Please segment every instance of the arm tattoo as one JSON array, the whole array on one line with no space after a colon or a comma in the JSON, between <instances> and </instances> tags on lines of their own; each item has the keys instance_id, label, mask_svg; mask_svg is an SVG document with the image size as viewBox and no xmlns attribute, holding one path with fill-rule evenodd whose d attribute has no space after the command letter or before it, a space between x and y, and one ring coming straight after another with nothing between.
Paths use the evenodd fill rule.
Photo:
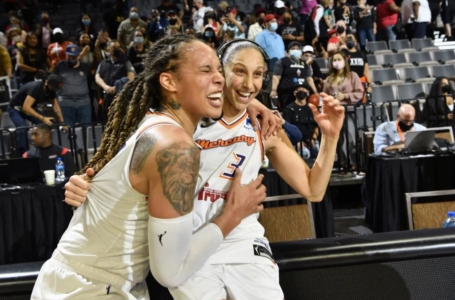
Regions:
<instances>
[{"instance_id":1,"label":"arm tattoo","mask_svg":"<svg viewBox=\"0 0 455 300\"><path fill-rule=\"evenodd\" d=\"M144 132L140 137L135 146L134 153L130 163L130 173L135 174L139 174L142 170L148 157L153 150L156 144L157 139L152 133Z\"/></svg>"},{"instance_id":2,"label":"arm tattoo","mask_svg":"<svg viewBox=\"0 0 455 300\"><path fill-rule=\"evenodd\" d=\"M185 142L179 142L181 143L176 143L165 149L159 151L156 156L156 159L162 183L163 192L167 199L177 212L183 215L192 211L193 207L195 188L198 176L200 157L200 151L195 145L191 145Z\"/></svg>"}]
</instances>

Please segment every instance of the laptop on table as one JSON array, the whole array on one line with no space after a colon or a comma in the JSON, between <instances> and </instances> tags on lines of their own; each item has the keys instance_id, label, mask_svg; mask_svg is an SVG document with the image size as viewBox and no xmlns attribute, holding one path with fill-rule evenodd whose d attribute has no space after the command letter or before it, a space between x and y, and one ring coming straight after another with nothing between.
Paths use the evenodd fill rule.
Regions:
<instances>
[{"instance_id":1,"label":"laptop on table","mask_svg":"<svg viewBox=\"0 0 455 300\"><path fill-rule=\"evenodd\" d=\"M435 132L430 130L424 130L422 131L410 131L406 133L405 138L405 146L403 150L404 153L409 154L427 153L432 151L434 143Z\"/></svg>"},{"instance_id":2,"label":"laptop on table","mask_svg":"<svg viewBox=\"0 0 455 300\"><path fill-rule=\"evenodd\" d=\"M35 157L30 158L15 158L0 160L0 184L18 184L39 183L43 183L43 174L41 170L39 162L39 158Z\"/></svg>"}]
</instances>

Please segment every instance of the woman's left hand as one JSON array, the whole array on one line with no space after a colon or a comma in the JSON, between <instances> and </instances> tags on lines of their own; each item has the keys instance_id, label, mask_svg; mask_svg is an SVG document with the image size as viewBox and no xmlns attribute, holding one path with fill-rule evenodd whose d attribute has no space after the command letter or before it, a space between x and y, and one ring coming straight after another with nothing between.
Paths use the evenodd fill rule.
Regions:
<instances>
[{"instance_id":1,"label":"woman's left hand","mask_svg":"<svg viewBox=\"0 0 455 300\"><path fill-rule=\"evenodd\" d=\"M340 105L340 102L332 97L324 93L321 93L323 103L321 112L319 112L318 108L312 104L308 104L313 112L314 119L317 123L323 135L330 137L338 137L343 126L344 121L345 109L344 107Z\"/></svg>"},{"instance_id":2,"label":"woman's left hand","mask_svg":"<svg viewBox=\"0 0 455 300\"><path fill-rule=\"evenodd\" d=\"M281 119L277 116L269 109L256 99L255 99L248 105L247 112L250 120L254 130L256 131L261 127L262 136L266 139L272 135L276 135L277 131L281 129L282 125ZM256 117L260 115L262 119L260 124Z\"/></svg>"}]
</instances>

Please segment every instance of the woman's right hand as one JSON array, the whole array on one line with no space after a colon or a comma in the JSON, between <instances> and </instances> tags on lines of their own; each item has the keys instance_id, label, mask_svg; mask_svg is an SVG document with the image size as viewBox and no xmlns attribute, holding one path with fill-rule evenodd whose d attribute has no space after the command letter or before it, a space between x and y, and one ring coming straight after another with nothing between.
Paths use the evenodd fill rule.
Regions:
<instances>
[{"instance_id":1,"label":"woman's right hand","mask_svg":"<svg viewBox=\"0 0 455 300\"><path fill-rule=\"evenodd\" d=\"M270 98L273 98L278 96L276 91L271 91L270 96Z\"/></svg>"},{"instance_id":2,"label":"woman's right hand","mask_svg":"<svg viewBox=\"0 0 455 300\"><path fill-rule=\"evenodd\" d=\"M47 125L49 126L53 125L53 122L54 118L47 117L43 117L42 122Z\"/></svg>"},{"instance_id":3,"label":"woman's right hand","mask_svg":"<svg viewBox=\"0 0 455 300\"><path fill-rule=\"evenodd\" d=\"M80 206L86 201L86 197L91 185L86 179L92 177L94 174L94 169L88 168L85 175L75 175L71 176L69 180L65 185L65 201L68 205L76 207Z\"/></svg>"}]
</instances>

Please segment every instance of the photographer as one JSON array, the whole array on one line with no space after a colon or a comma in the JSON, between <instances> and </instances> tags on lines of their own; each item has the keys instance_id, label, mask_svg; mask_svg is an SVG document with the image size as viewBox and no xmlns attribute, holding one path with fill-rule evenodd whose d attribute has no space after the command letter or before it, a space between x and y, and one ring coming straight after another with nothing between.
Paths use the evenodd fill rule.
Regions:
<instances>
[{"instance_id":1,"label":"photographer","mask_svg":"<svg viewBox=\"0 0 455 300\"><path fill-rule=\"evenodd\" d=\"M218 32L218 37L221 37L224 32L228 30L234 32L234 39L245 39L246 37L245 33L247 28L245 24L241 21L239 16L234 15L232 12L228 12L225 16L221 18L222 28L224 30Z\"/></svg>"}]
</instances>

